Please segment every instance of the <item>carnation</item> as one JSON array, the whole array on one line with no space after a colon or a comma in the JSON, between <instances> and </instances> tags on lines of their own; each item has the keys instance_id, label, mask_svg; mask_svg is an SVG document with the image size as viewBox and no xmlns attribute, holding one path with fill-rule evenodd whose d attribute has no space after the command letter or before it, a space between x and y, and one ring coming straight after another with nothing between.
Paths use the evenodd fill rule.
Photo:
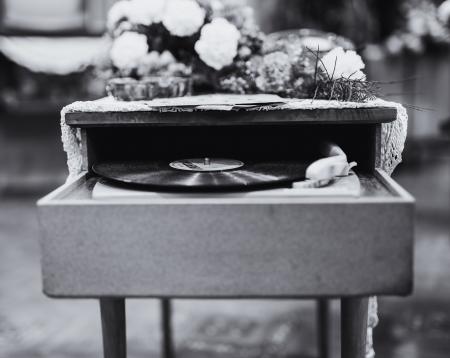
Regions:
<instances>
[{"instance_id":1,"label":"carnation","mask_svg":"<svg viewBox=\"0 0 450 358\"><path fill-rule=\"evenodd\" d=\"M166 7L166 0L129 0L129 6L127 16L128 20L133 24L150 25L153 23L157 23L161 22L165 7Z\"/></svg>"},{"instance_id":2,"label":"carnation","mask_svg":"<svg viewBox=\"0 0 450 358\"><path fill-rule=\"evenodd\" d=\"M169 1L162 20L163 24L170 33L175 36L184 37L190 36L196 33L204 23L205 19L205 12L195 0L173 0Z\"/></svg>"},{"instance_id":3,"label":"carnation","mask_svg":"<svg viewBox=\"0 0 450 358\"><path fill-rule=\"evenodd\" d=\"M148 51L147 36L133 32L125 32L114 40L112 47L110 51L110 56L113 63L119 70L130 71L138 66L140 61L145 57Z\"/></svg>"},{"instance_id":4,"label":"carnation","mask_svg":"<svg viewBox=\"0 0 450 358\"><path fill-rule=\"evenodd\" d=\"M332 81L333 80L343 78L358 80L365 80L366 76L362 71L366 66L360 56L354 51L345 51L342 47L338 47L328 52L321 60L320 63L322 70L326 72Z\"/></svg>"},{"instance_id":5,"label":"carnation","mask_svg":"<svg viewBox=\"0 0 450 358\"><path fill-rule=\"evenodd\" d=\"M223 18L215 18L212 22L202 27L200 39L195 43L195 49L202 61L209 66L216 70L220 70L225 67L231 65L237 54L240 35L240 33L236 27L225 19Z\"/></svg>"}]
</instances>

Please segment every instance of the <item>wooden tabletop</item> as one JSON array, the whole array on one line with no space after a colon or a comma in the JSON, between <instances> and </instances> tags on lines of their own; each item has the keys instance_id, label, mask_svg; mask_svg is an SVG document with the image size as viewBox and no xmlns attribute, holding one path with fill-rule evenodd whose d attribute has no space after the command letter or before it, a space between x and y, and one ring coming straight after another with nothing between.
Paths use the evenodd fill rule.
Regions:
<instances>
[{"instance_id":1,"label":"wooden tabletop","mask_svg":"<svg viewBox=\"0 0 450 358\"><path fill-rule=\"evenodd\" d=\"M267 125L274 124L290 124L299 123L322 124L334 124L338 123L347 124L363 124L386 123L391 122L396 119L396 109L392 107L338 108L296 109L289 109L281 107L268 110L240 110L236 111L210 110L197 110L193 109L175 112L167 111L116 111L70 112L65 115L66 123L71 126L80 127L125 126L144 125L167 126L214 126L263 124Z\"/></svg>"},{"instance_id":2,"label":"wooden tabletop","mask_svg":"<svg viewBox=\"0 0 450 358\"><path fill-rule=\"evenodd\" d=\"M224 94L211 94L143 101L118 101L111 97L106 97L95 101L75 102L62 110L67 124L75 127L130 126L138 125L165 126L221 126L234 125L314 123L318 124L339 123L383 123L390 122L396 119L397 111L396 104L378 99L368 102L360 103L305 99L290 99L268 94L248 95Z\"/></svg>"}]
</instances>

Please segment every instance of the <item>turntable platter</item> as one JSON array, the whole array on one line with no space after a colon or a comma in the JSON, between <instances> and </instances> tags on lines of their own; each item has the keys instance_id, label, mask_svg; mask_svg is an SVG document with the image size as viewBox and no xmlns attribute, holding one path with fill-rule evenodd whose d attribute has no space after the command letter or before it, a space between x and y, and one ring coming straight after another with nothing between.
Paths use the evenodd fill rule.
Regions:
<instances>
[{"instance_id":1,"label":"turntable platter","mask_svg":"<svg viewBox=\"0 0 450 358\"><path fill-rule=\"evenodd\" d=\"M260 188L270 188L286 186L297 181L304 180L308 163L293 161L258 161L244 162L232 159L212 158L196 158L170 161L156 160L124 162L101 162L93 165L93 171L99 175L115 182L158 191L229 191L252 190Z\"/></svg>"}]
</instances>

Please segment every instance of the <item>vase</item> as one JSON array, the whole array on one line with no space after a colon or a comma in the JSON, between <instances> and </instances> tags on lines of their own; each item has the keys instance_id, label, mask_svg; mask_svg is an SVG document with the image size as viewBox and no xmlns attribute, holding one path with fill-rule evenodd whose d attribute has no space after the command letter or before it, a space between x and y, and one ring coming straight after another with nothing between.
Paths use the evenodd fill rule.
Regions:
<instances>
[{"instance_id":1,"label":"vase","mask_svg":"<svg viewBox=\"0 0 450 358\"><path fill-rule=\"evenodd\" d=\"M107 86L107 92L117 100L126 101L149 100L156 98L166 98L187 96L192 94L192 77L170 76L151 76L137 80L133 78L114 78L108 81Z\"/></svg>"}]
</instances>

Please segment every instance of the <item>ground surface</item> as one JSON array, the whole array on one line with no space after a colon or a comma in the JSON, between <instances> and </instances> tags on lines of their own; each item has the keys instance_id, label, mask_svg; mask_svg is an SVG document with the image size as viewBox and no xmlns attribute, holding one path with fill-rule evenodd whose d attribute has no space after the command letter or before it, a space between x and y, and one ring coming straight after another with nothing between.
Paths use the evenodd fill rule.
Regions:
<instances>
[{"instance_id":1,"label":"ground surface","mask_svg":"<svg viewBox=\"0 0 450 358\"><path fill-rule=\"evenodd\" d=\"M50 300L41 294L38 241L38 225L34 203L39 196L64 179L64 157L56 140L58 134L56 121L42 134L31 127L25 132L15 126L3 128L0 137L4 145L0 159L0 182L3 192L0 203L0 356L7 358L101 357L101 343L98 307L96 301ZM448 358L450 354L450 161L448 154L420 166L406 166L396 174L396 179L417 198L415 273L415 294L410 298L380 300L381 321L374 337L379 358ZM175 301L176 340L179 357L276 357L285 356L308 357L316 356L314 302L276 301ZM130 357L157 357L159 350L158 302L153 300L130 300L127 305L128 323L128 340ZM334 358L339 356L337 329L334 329ZM335 303L333 313L335 327L338 320L338 309Z\"/></svg>"}]
</instances>

